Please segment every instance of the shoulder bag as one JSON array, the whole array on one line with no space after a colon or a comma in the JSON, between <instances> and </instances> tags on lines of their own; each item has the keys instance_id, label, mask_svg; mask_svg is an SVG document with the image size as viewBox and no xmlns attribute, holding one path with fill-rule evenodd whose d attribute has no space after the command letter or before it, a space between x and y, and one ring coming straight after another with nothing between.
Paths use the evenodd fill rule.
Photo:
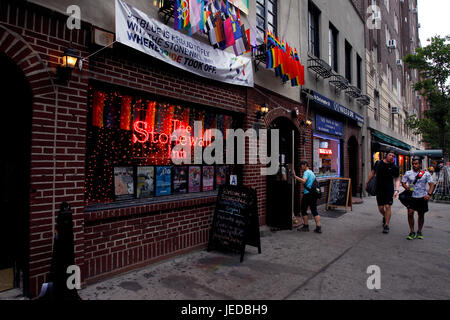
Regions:
<instances>
[{"instance_id":1,"label":"shoulder bag","mask_svg":"<svg viewBox=\"0 0 450 320\"><path fill-rule=\"evenodd\" d=\"M400 195L399 193L399 201L406 207L408 207L411 201L412 196L413 192L408 188L409 189L405 189ZM421 170L417 175L413 183L413 187L417 182L425 173L425 171Z\"/></svg>"}]
</instances>

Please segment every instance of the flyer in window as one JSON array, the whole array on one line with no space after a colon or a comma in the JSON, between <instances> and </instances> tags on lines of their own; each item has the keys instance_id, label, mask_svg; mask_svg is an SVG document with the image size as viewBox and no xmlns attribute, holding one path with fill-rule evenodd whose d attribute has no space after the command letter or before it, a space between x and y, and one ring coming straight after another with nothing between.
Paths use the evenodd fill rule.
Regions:
<instances>
[{"instance_id":1,"label":"flyer in window","mask_svg":"<svg viewBox=\"0 0 450 320\"><path fill-rule=\"evenodd\" d=\"M171 167L169 166L163 166L159 167L156 167L156 196L163 196L170 195L171 193Z\"/></svg>"},{"instance_id":2,"label":"flyer in window","mask_svg":"<svg viewBox=\"0 0 450 320\"><path fill-rule=\"evenodd\" d=\"M214 188L214 166L203 166L203 186L202 190L205 191L212 191Z\"/></svg>"},{"instance_id":3,"label":"flyer in window","mask_svg":"<svg viewBox=\"0 0 450 320\"><path fill-rule=\"evenodd\" d=\"M187 177L187 175L188 171L186 166L183 166L179 167L174 167L173 172L173 184L174 194L177 194L186 193L188 188Z\"/></svg>"},{"instance_id":4,"label":"flyer in window","mask_svg":"<svg viewBox=\"0 0 450 320\"><path fill-rule=\"evenodd\" d=\"M154 167L150 166L145 166L141 167L137 167L137 198L145 198L152 197L154 194L154 179L155 181L154 172Z\"/></svg>"},{"instance_id":5,"label":"flyer in window","mask_svg":"<svg viewBox=\"0 0 450 320\"><path fill-rule=\"evenodd\" d=\"M115 192L115 196L116 200L120 200L131 199L134 197L134 188L133 167L114 167L114 176Z\"/></svg>"},{"instance_id":6,"label":"flyer in window","mask_svg":"<svg viewBox=\"0 0 450 320\"><path fill-rule=\"evenodd\" d=\"M216 169L216 186L224 185L226 184L227 174L227 166L217 166Z\"/></svg>"},{"instance_id":7,"label":"flyer in window","mask_svg":"<svg viewBox=\"0 0 450 320\"><path fill-rule=\"evenodd\" d=\"M201 167L199 166L192 166L190 167L189 168L189 192L200 192L201 190Z\"/></svg>"}]
</instances>

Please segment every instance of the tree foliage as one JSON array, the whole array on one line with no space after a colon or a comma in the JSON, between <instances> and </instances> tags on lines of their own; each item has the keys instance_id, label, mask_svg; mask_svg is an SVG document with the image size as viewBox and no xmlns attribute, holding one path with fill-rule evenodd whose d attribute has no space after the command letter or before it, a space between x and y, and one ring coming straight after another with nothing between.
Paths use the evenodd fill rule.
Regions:
<instances>
[{"instance_id":1,"label":"tree foliage","mask_svg":"<svg viewBox=\"0 0 450 320\"><path fill-rule=\"evenodd\" d=\"M429 44L425 47L421 48L417 48L415 54L409 54L404 57L404 62L412 69L418 70L420 80L414 85L414 89L422 94L425 98L430 108L424 112L424 118L419 118L415 115L410 117L407 122L408 126L412 129L415 134L422 134L424 142L430 144L432 148L438 148L443 150L447 156L450 151L449 140L450 142L450 133L448 129L450 125L450 87L449 83L450 71L450 36L443 38L438 36L428 39Z\"/></svg>"}]
</instances>

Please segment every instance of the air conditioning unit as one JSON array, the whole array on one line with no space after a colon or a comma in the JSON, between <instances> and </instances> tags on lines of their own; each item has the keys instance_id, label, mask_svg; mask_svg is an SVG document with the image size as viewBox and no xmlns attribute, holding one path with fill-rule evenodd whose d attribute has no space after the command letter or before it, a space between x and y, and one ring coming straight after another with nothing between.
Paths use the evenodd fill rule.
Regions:
<instances>
[{"instance_id":1,"label":"air conditioning unit","mask_svg":"<svg viewBox=\"0 0 450 320\"><path fill-rule=\"evenodd\" d=\"M418 24L418 28L421 28L421 24L419 22Z\"/></svg>"},{"instance_id":2,"label":"air conditioning unit","mask_svg":"<svg viewBox=\"0 0 450 320\"><path fill-rule=\"evenodd\" d=\"M397 42L394 38L393 40L389 40L387 45L388 47L388 48L392 49L396 49L397 47Z\"/></svg>"},{"instance_id":3,"label":"air conditioning unit","mask_svg":"<svg viewBox=\"0 0 450 320\"><path fill-rule=\"evenodd\" d=\"M403 64L403 63L402 59L398 59L396 60L397 66L402 66Z\"/></svg>"},{"instance_id":4,"label":"air conditioning unit","mask_svg":"<svg viewBox=\"0 0 450 320\"><path fill-rule=\"evenodd\" d=\"M411 44L412 43L414 43L414 38L412 36L410 39Z\"/></svg>"},{"instance_id":5,"label":"air conditioning unit","mask_svg":"<svg viewBox=\"0 0 450 320\"><path fill-rule=\"evenodd\" d=\"M412 11L412 13L417 14L418 11L417 8L413 8Z\"/></svg>"},{"instance_id":6,"label":"air conditioning unit","mask_svg":"<svg viewBox=\"0 0 450 320\"><path fill-rule=\"evenodd\" d=\"M392 107L391 112L393 114L398 114L399 112L399 108L397 107Z\"/></svg>"}]
</instances>

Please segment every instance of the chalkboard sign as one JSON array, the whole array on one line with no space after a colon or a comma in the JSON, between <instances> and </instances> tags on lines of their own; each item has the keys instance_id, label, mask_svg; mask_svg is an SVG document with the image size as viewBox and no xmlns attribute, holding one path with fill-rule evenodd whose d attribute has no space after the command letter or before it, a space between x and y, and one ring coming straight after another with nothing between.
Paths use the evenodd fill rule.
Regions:
<instances>
[{"instance_id":1,"label":"chalkboard sign","mask_svg":"<svg viewBox=\"0 0 450 320\"><path fill-rule=\"evenodd\" d=\"M212 225L209 238L208 251L213 248L224 249L241 253L241 263L243 260L246 244L257 247L259 252L261 252L259 225L257 210L257 200L256 191L249 188L226 185L220 186Z\"/></svg>"},{"instance_id":2,"label":"chalkboard sign","mask_svg":"<svg viewBox=\"0 0 450 320\"><path fill-rule=\"evenodd\" d=\"M340 208L344 207L347 213L348 206L350 206L352 211L352 205L351 184L351 179L347 178L331 178L330 181L327 205L326 209L333 208Z\"/></svg>"}]
</instances>

